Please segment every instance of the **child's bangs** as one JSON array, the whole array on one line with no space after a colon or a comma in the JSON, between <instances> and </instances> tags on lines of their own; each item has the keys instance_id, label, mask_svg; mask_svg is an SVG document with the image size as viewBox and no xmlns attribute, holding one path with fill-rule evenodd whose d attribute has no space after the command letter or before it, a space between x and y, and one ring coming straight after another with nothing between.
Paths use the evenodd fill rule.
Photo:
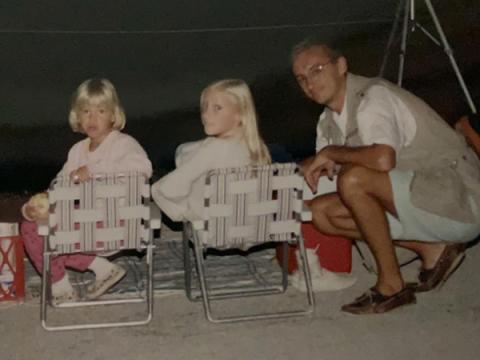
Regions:
<instances>
[{"instance_id":1,"label":"child's bangs","mask_svg":"<svg viewBox=\"0 0 480 360\"><path fill-rule=\"evenodd\" d=\"M99 106L102 105L106 106L113 109L114 105L112 99L105 94L93 94L95 95L83 94L86 96L80 96L77 100L77 108L80 108L87 105Z\"/></svg>"}]
</instances>

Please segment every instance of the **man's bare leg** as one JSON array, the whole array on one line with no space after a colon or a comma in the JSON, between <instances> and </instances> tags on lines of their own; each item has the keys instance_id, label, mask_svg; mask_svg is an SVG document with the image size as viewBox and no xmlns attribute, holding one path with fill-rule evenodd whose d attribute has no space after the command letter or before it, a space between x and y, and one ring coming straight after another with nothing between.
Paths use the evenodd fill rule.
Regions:
<instances>
[{"instance_id":1,"label":"man's bare leg","mask_svg":"<svg viewBox=\"0 0 480 360\"><path fill-rule=\"evenodd\" d=\"M367 243L376 261L378 272L378 278L375 288L382 294L387 296L395 294L402 290L405 286L400 271L385 212L386 211L396 215L396 211L393 200L393 194L388 173L357 166L347 167L340 175L337 182L338 192L343 203L351 213L364 239Z\"/></svg>"},{"instance_id":2,"label":"man's bare leg","mask_svg":"<svg viewBox=\"0 0 480 360\"><path fill-rule=\"evenodd\" d=\"M367 208L372 201L370 195L366 195L367 199L361 199L353 200L353 202L359 202L358 207L354 205L356 210L361 213L360 218L367 223L367 232L373 232L374 236L373 241L380 242L380 246L374 244L373 247L369 242L367 236L359 227L353 216L355 210L347 208L346 204L341 198L339 193L333 193L320 196L314 199L310 204L314 224L321 232L332 235L344 236L348 238L355 239L364 238L367 242L371 250L377 264L379 271L379 278L376 286L378 291L385 295L390 295L399 291L403 288L404 284L400 274L398 263L392 242L390 237L388 225L385 215L385 209L380 204L380 209L376 198L373 202L378 218L380 212L380 221L372 221L374 218L372 210ZM391 206L389 210L394 212L393 199L390 183L388 175L386 175L388 183L387 192L382 196L388 199L389 194ZM355 190L358 186L347 184L347 180L350 182L349 178L344 176L342 181L344 186L357 195L360 190ZM391 278L385 274L394 274ZM343 195L348 196L344 190ZM381 229L383 225L383 238Z\"/></svg>"},{"instance_id":3,"label":"man's bare leg","mask_svg":"<svg viewBox=\"0 0 480 360\"><path fill-rule=\"evenodd\" d=\"M315 198L309 203L309 207L312 213L312 220L316 228L321 232L328 235L341 236L353 239L357 239L361 237L361 234L349 210L345 206L337 193L329 193L331 194L322 195Z\"/></svg>"},{"instance_id":4,"label":"man's bare leg","mask_svg":"<svg viewBox=\"0 0 480 360\"><path fill-rule=\"evenodd\" d=\"M447 244L440 242L423 242L411 240L407 241L397 240L399 241L395 241L395 245L405 248L414 252L420 256L422 263L422 269L429 269L433 268L436 264Z\"/></svg>"},{"instance_id":5,"label":"man's bare leg","mask_svg":"<svg viewBox=\"0 0 480 360\"><path fill-rule=\"evenodd\" d=\"M312 211L313 223L321 232L329 235L342 236L352 239L361 239L361 234L350 212L345 206L337 193L320 196L311 201L310 207ZM394 245L413 251L420 256L424 270L433 268L441 254L445 248L445 243L439 242L433 242L429 243L412 240L395 240Z\"/></svg>"}]
</instances>

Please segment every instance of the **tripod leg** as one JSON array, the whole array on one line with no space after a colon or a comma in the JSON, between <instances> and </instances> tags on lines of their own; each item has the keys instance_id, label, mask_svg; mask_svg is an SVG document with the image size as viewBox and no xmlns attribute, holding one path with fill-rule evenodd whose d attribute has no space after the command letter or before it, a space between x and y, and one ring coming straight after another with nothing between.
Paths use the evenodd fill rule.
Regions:
<instances>
[{"instance_id":1,"label":"tripod leg","mask_svg":"<svg viewBox=\"0 0 480 360\"><path fill-rule=\"evenodd\" d=\"M401 47L399 57L399 66L397 82L398 86L402 86L403 77L406 52L408 32L409 22L409 16L411 5L412 5L411 0L405 0L404 20L403 21L402 38Z\"/></svg>"},{"instance_id":2,"label":"tripod leg","mask_svg":"<svg viewBox=\"0 0 480 360\"><path fill-rule=\"evenodd\" d=\"M450 46L444 33L435 11L432 4L430 0L425 0L425 3L429 11L441 40L445 52L449 58L460 85L463 91L468 103L472 113L476 114L477 112L469 91L465 83L462 75L457 64L455 57L453 56L453 52Z\"/></svg>"},{"instance_id":3,"label":"tripod leg","mask_svg":"<svg viewBox=\"0 0 480 360\"><path fill-rule=\"evenodd\" d=\"M385 51L385 53L381 66L379 73L379 77L383 77L388 60L395 37L399 23L401 13L402 13L403 4L402 4L404 0L400 0L398 6L395 17L389 37Z\"/></svg>"}]
</instances>

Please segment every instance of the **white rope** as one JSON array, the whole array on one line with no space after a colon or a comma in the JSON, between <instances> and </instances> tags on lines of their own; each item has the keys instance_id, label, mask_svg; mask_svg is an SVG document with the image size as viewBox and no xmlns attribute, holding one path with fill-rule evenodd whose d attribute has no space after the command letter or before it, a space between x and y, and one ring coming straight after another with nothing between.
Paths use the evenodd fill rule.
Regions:
<instances>
[{"instance_id":1,"label":"white rope","mask_svg":"<svg viewBox=\"0 0 480 360\"><path fill-rule=\"evenodd\" d=\"M204 33L225 32L261 31L316 27L328 27L340 25L376 24L379 23L391 23L393 19L387 18L389 19L377 19L358 21L334 22L322 23L300 24L269 25L263 26L233 27L204 28L159 30L52 30L30 29L0 29L0 34L57 34L62 35L77 34L100 35L116 34L125 35L150 34L166 34Z\"/></svg>"}]
</instances>

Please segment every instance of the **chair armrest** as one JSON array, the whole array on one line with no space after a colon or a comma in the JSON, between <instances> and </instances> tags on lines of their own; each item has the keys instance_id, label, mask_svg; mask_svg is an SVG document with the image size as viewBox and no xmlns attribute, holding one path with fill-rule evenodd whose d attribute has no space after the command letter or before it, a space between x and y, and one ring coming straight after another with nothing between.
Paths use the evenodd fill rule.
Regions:
<instances>
[{"instance_id":1,"label":"chair armrest","mask_svg":"<svg viewBox=\"0 0 480 360\"><path fill-rule=\"evenodd\" d=\"M49 234L49 227L48 220L42 220L37 223L38 224L37 231L38 235L43 236L48 236Z\"/></svg>"},{"instance_id":2,"label":"chair armrest","mask_svg":"<svg viewBox=\"0 0 480 360\"><path fill-rule=\"evenodd\" d=\"M153 229L160 229L161 227L161 213L159 207L154 203L152 202L149 204L150 208L150 228Z\"/></svg>"},{"instance_id":3,"label":"chair armrest","mask_svg":"<svg viewBox=\"0 0 480 360\"><path fill-rule=\"evenodd\" d=\"M196 230L204 230L205 228L205 221L203 220L193 220L195 221L191 221L193 229Z\"/></svg>"}]
</instances>

